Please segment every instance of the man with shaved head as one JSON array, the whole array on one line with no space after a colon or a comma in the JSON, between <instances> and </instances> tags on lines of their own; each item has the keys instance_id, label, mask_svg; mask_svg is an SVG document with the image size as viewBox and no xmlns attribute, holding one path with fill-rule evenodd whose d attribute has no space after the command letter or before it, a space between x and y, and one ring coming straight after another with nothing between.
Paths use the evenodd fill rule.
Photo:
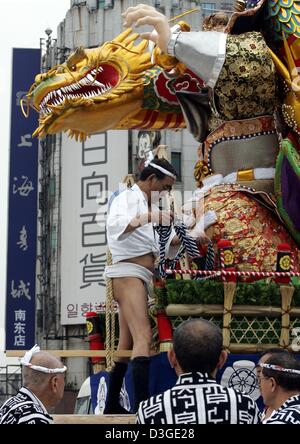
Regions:
<instances>
[{"instance_id":1,"label":"man with shaved head","mask_svg":"<svg viewBox=\"0 0 300 444\"><path fill-rule=\"evenodd\" d=\"M48 410L55 407L63 397L65 382L64 374L67 369L58 358L45 351L40 351L39 347L35 345L32 349L27 352L21 361L22 367L23 385L17 394L5 402L0 409L0 424L49 424L53 423L53 418L49 415Z\"/></svg>"},{"instance_id":2,"label":"man with shaved head","mask_svg":"<svg viewBox=\"0 0 300 444\"><path fill-rule=\"evenodd\" d=\"M141 403L138 411L137 422L144 424L227 424L254 424L258 422L258 409L253 399L230 388L221 386L215 380L218 369L222 368L227 358L227 352L222 349L222 332L215 324L203 319L192 319L181 324L174 332L173 349L168 352L169 362L176 372L178 379L174 387Z\"/></svg>"}]
</instances>

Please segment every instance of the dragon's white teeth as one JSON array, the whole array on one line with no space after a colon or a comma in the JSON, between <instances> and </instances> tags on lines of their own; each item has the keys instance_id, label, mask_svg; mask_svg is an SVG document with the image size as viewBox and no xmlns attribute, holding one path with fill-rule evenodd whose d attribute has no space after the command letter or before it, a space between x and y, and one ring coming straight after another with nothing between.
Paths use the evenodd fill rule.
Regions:
<instances>
[{"instance_id":1,"label":"dragon's white teeth","mask_svg":"<svg viewBox=\"0 0 300 444\"><path fill-rule=\"evenodd\" d=\"M96 81L95 80L95 85L101 88L102 87L104 87L104 84L100 82Z\"/></svg>"},{"instance_id":2,"label":"dragon's white teeth","mask_svg":"<svg viewBox=\"0 0 300 444\"><path fill-rule=\"evenodd\" d=\"M101 67L99 67L98 70L98 72L103 72L103 68Z\"/></svg>"},{"instance_id":3,"label":"dragon's white teeth","mask_svg":"<svg viewBox=\"0 0 300 444\"><path fill-rule=\"evenodd\" d=\"M87 74L87 76L86 76L89 81L92 82L95 80L93 76L91 74Z\"/></svg>"}]
</instances>

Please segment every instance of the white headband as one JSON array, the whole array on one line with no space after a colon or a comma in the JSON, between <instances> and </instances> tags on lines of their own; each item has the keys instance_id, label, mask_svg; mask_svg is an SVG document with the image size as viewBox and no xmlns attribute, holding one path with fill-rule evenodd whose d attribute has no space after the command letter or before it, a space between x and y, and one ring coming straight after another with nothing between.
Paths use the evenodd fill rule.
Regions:
<instances>
[{"instance_id":1,"label":"white headband","mask_svg":"<svg viewBox=\"0 0 300 444\"><path fill-rule=\"evenodd\" d=\"M259 367L266 368L272 370L284 372L298 374L300 375L300 370L285 368L281 366L272 364L262 363L258 365L261 366Z\"/></svg>"},{"instance_id":2,"label":"white headband","mask_svg":"<svg viewBox=\"0 0 300 444\"><path fill-rule=\"evenodd\" d=\"M31 368L31 369L45 373L53 374L56 373L64 373L67 369L66 365L61 368L56 368L52 369L36 365L30 363L31 360L33 355L39 352L40 352L40 347L36 344L34 347L25 353L24 357L20 361L22 365Z\"/></svg>"},{"instance_id":3,"label":"white headband","mask_svg":"<svg viewBox=\"0 0 300 444\"><path fill-rule=\"evenodd\" d=\"M161 171L161 172L170 177L171 177L176 180L176 176L167 170L162 167L152 163L152 161L154 158L153 152L151 151L150 150L147 154L147 158L144 163L145 168L146 167L150 166Z\"/></svg>"},{"instance_id":4,"label":"white headband","mask_svg":"<svg viewBox=\"0 0 300 444\"><path fill-rule=\"evenodd\" d=\"M176 180L176 176L167 170L162 167L155 164L151 162L150 161L149 165L147 165L159 170L166 175Z\"/></svg>"}]
</instances>

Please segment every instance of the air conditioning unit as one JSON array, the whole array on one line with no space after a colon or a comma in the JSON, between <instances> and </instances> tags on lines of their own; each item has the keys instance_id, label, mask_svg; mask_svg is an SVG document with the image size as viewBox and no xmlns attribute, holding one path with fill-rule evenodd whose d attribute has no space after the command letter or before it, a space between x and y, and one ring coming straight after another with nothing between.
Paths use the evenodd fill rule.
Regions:
<instances>
[{"instance_id":1,"label":"air conditioning unit","mask_svg":"<svg viewBox=\"0 0 300 444\"><path fill-rule=\"evenodd\" d=\"M162 6L163 1L161 0L155 0L155 5L153 6L158 7L162 7L163 5Z\"/></svg>"},{"instance_id":2,"label":"air conditioning unit","mask_svg":"<svg viewBox=\"0 0 300 444\"><path fill-rule=\"evenodd\" d=\"M172 3L172 7L175 8L180 8L181 5L180 2L181 4L180 0L173 0Z\"/></svg>"}]
</instances>

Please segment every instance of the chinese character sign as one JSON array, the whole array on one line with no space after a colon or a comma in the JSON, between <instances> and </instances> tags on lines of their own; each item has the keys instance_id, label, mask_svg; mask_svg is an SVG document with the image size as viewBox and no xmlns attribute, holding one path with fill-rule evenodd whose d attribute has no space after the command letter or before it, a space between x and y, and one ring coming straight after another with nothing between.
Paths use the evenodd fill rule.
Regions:
<instances>
[{"instance_id":1,"label":"chinese character sign","mask_svg":"<svg viewBox=\"0 0 300 444\"><path fill-rule=\"evenodd\" d=\"M6 350L31 348L35 342L35 295L36 261L37 211L38 165L38 140L32 138L32 134L38 124L38 113L31 112L29 119L25 119L21 111L20 102L31 84L36 72L40 72L40 49L13 49L12 105L11 114L10 161L8 234L6 309Z\"/></svg>"},{"instance_id":2,"label":"chinese character sign","mask_svg":"<svg viewBox=\"0 0 300 444\"><path fill-rule=\"evenodd\" d=\"M62 158L62 195L61 206L62 228L61 255L61 324L84 324L86 311L103 311L106 297L106 285L104 275L106 263L107 244L105 222L109 198L112 193L118 189L120 183L128 173L128 131L110 131L93 135L84 143L74 142L63 135ZM25 190L29 190L27 182Z\"/></svg>"}]
</instances>

